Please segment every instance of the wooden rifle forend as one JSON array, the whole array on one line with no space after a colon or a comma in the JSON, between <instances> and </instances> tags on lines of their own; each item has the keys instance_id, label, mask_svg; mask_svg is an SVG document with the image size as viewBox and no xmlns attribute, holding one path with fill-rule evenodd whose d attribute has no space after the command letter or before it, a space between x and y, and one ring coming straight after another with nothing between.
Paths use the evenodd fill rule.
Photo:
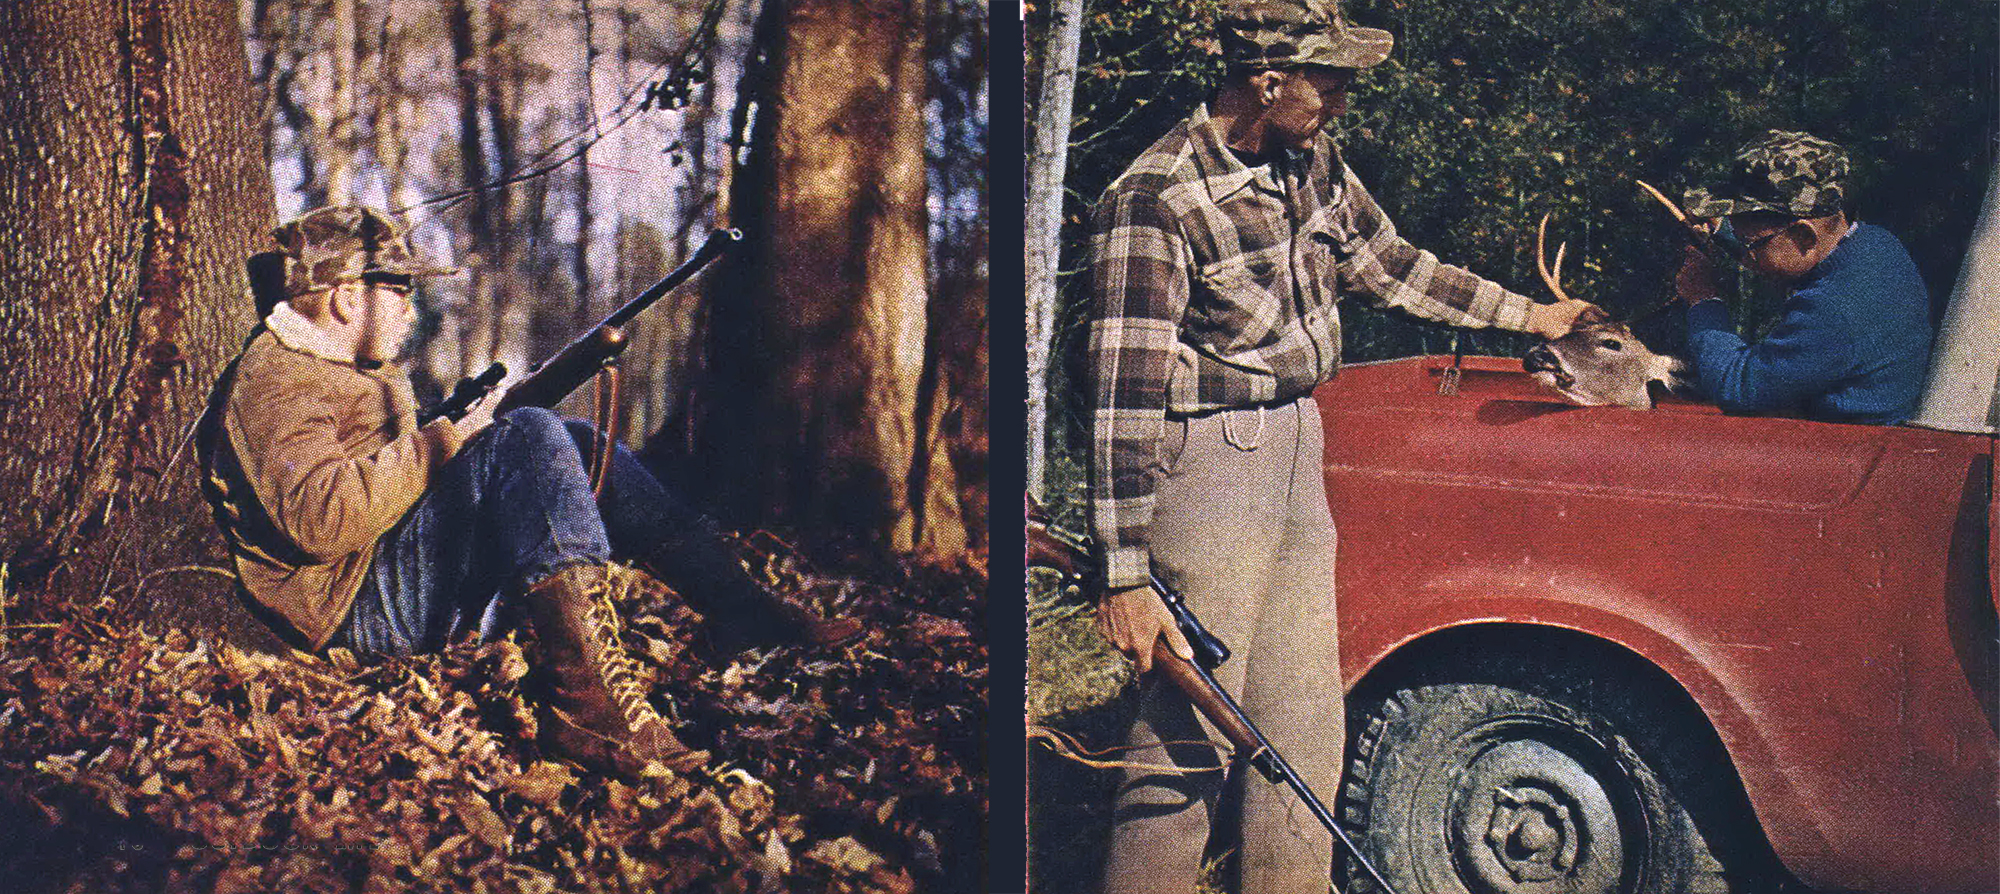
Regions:
<instances>
[{"instance_id":1,"label":"wooden rifle forend","mask_svg":"<svg viewBox=\"0 0 2000 894\"><path fill-rule=\"evenodd\" d=\"M627 345L628 341L623 330L614 326L600 325L564 348L554 356L532 368L527 378L509 388L495 409L496 416L521 406L552 407L610 363L614 362Z\"/></svg>"}]
</instances>

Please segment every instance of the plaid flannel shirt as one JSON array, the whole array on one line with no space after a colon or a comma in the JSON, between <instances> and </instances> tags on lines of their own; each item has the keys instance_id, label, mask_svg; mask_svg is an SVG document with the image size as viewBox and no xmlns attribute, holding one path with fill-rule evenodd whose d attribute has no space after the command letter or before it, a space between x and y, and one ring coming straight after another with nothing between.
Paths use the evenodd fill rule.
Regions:
<instances>
[{"instance_id":1,"label":"plaid flannel shirt","mask_svg":"<svg viewBox=\"0 0 2000 894\"><path fill-rule=\"evenodd\" d=\"M1417 249L1403 240L1324 134L1285 162L1249 168L1229 150L1204 106L1145 151L1107 190L1095 209L1091 261L1092 306L1089 351L1093 404L1090 468L1092 521L1109 587L1144 584L1150 563L1148 537L1168 418L1294 400L1333 376L1339 365L1341 339L1336 300L1345 293L1454 326L1525 330L1531 300Z\"/></svg>"}]
</instances>

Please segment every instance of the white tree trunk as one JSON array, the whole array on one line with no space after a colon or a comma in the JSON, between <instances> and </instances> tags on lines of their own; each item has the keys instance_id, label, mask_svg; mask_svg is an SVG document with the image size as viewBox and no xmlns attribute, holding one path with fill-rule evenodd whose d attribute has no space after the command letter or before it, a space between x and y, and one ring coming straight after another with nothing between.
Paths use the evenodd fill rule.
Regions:
<instances>
[{"instance_id":1,"label":"white tree trunk","mask_svg":"<svg viewBox=\"0 0 2000 894\"><path fill-rule=\"evenodd\" d=\"M1045 476L1048 405L1047 378L1059 295L1057 286L1063 190L1082 17L1083 0L1056 0L1041 64L1041 79L1035 121L1028 148L1028 183L1025 222L1026 303L1028 318L1027 372L1027 492L1040 498Z\"/></svg>"}]
</instances>

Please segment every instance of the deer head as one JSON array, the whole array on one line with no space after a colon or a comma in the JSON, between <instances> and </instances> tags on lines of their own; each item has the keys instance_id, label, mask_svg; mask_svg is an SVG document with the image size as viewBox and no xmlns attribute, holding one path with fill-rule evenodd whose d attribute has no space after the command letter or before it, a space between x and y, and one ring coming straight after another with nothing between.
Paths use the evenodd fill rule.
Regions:
<instances>
[{"instance_id":1,"label":"deer head","mask_svg":"<svg viewBox=\"0 0 2000 894\"><path fill-rule=\"evenodd\" d=\"M1684 361L1652 352L1635 337L1628 323L1613 321L1605 312L1593 306L1577 319L1569 333L1531 348L1523 357L1524 370L1571 402L1583 406L1617 405L1650 410L1654 403L1651 387L1654 383L1671 390L1683 384ZM1545 213L1537 233L1537 267L1543 282L1559 300L1569 298L1559 282L1566 244L1559 246L1552 269L1547 260L1545 245L1548 217Z\"/></svg>"}]
</instances>

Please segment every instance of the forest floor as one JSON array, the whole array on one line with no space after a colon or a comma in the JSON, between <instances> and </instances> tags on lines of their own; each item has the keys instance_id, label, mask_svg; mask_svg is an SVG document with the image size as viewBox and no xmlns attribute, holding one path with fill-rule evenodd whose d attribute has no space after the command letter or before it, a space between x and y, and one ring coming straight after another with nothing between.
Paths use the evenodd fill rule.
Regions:
<instances>
[{"instance_id":1,"label":"forest floor","mask_svg":"<svg viewBox=\"0 0 2000 894\"><path fill-rule=\"evenodd\" d=\"M587 772L537 747L532 638L525 632L417 658L357 658L339 649L323 657L262 651L139 620L115 598L0 629L0 820L0 877L26 891L493 891L941 892L978 890L984 841L987 672L983 570L898 567L860 578L816 574L775 538L746 540L743 553L762 576L823 607L868 621L865 639L835 650L782 645L723 654L707 641L697 617L669 588L639 574L620 575L627 648L654 677L653 701L687 743L716 755L709 768L682 776L655 764L638 777Z\"/></svg>"}]
</instances>

